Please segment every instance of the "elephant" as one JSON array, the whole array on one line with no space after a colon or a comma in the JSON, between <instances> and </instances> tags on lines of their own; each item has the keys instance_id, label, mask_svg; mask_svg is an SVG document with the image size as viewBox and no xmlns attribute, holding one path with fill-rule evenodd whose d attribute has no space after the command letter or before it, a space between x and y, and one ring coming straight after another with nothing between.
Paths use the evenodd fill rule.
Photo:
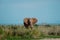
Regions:
<instances>
[{"instance_id":1,"label":"elephant","mask_svg":"<svg viewBox=\"0 0 60 40\"><path fill-rule=\"evenodd\" d=\"M23 20L25 28L28 28L26 29L31 28L32 29L34 24L37 23L38 20L35 18L24 18L24 20Z\"/></svg>"}]
</instances>

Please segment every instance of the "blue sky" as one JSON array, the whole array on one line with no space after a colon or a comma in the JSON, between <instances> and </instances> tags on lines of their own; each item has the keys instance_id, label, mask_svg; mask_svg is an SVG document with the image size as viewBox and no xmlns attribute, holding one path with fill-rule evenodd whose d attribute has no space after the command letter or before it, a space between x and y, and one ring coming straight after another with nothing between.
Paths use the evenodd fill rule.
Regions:
<instances>
[{"instance_id":1,"label":"blue sky","mask_svg":"<svg viewBox=\"0 0 60 40\"><path fill-rule=\"evenodd\" d=\"M52 23L56 24L60 24L60 0L0 0L0 24L22 24L23 23L23 19L26 17L32 17L30 18L35 17L38 19L38 23L47 23L51 24Z\"/></svg>"}]
</instances>

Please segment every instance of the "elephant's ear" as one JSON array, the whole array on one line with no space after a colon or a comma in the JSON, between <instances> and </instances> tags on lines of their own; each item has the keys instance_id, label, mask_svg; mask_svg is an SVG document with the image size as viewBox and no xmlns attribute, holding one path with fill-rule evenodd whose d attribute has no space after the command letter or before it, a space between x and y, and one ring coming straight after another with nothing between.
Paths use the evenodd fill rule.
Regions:
<instances>
[{"instance_id":1,"label":"elephant's ear","mask_svg":"<svg viewBox=\"0 0 60 40\"><path fill-rule=\"evenodd\" d=\"M33 22L34 25L38 20L36 18L32 18Z\"/></svg>"},{"instance_id":2,"label":"elephant's ear","mask_svg":"<svg viewBox=\"0 0 60 40\"><path fill-rule=\"evenodd\" d=\"M27 25L28 23L28 18L24 18L24 21Z\"/></svg>"}]
</instances>

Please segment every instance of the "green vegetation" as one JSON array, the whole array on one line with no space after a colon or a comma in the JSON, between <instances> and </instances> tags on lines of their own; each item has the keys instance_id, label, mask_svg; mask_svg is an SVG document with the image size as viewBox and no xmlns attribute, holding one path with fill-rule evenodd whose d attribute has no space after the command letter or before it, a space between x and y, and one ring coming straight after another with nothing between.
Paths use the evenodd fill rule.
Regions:
<instances>
[{"instance_id":1,"label":"green vegetation","mask_svg":"<svg viewBox=\"0 0 60 40\"><path fill-rule=\"evenodd\" d=\"M55 36L51 35L53 36L45 36L45 38L60 38L60 36Z\"/></svg>"},{"instance_id":2,"label":"green vegetation","mask_svg":"<svg viewBox=\"0 0 60 40\"><path fill-rule=\"evenodd\" d=\"M58 25L40 25L40 26L36 24L35 26L34 24L34 27L31 31L30 27L29 29L27 29L23 26L17 25L0 25L0 40L5 40L3 39L12 40L37 40L38 38L38 40L42 38L60 38L60 26Z\"/></svg>"}]
</instances>

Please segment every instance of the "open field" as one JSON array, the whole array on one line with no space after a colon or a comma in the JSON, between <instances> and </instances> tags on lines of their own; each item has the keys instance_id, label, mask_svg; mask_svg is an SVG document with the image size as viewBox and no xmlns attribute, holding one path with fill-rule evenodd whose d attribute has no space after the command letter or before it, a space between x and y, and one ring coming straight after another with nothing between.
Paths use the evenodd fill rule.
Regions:
<instances>
[{"instance_id":1,"label":"open field","mask_svg":"<svg viewBox=\"0 0 60 40\"><path fill-rule=\"evenodd\" d=\"M60 38L54 38L56 39L52 38L47 38L43 39L39 39L42 40L60 40Z\"/></svg>"},{"instance_id":2,"label":"open field","mask_svg":"<svg viewBox=\"0 0 60 40\"><path fill-rule=\"evenodd\" d=\"M29 29L27 29L23 26L19 25L0 25L0 40L6 40L4 39L9 40L25 40L23 39L28 40L38 40L36 39L41 40L54 40L52 39L56 40L58 40L56 39L60 40L60 25L34 25L34 27L31 31L30 27Z\"/></svg>"}]
</instances>

